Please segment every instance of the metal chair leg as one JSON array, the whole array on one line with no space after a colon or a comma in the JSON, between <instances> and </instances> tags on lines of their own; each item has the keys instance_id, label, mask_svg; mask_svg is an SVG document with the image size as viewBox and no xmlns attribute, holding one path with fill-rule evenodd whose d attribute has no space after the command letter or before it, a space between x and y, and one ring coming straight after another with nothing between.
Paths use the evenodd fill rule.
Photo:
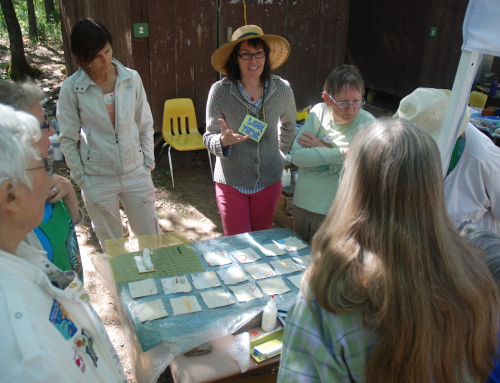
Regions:
<instances>
[{"instance_id":1,"label":"metal chair leg","mask_svg":"<svg viewBox=\"0 0 500 383\"><path fill-rule=\"evenodd\" d=\"M214 176L212 164L210 150L209 152L207 148L207 150L209 159L211 173L212 177L213 182L214 180Z\"/></svg>"},{"instance_id":2,"label":"metal chair leg","mask_svg":"<svg viewBox=\"0 0 500 383\"><path fill-rule=\"evenodd\" d=\"M163 150L168 144L169 143L165 142L162 147L160 151L160 153L157 160L156 158L155 160L157 165L158 164L160 163L160 161L162 154Z\"/></svg>"},{"instance_id":3,"label":"metal chair leg","mask_svg":"<svg viewBox=\"0 0 500 383\"><path fill-rule=\"evenodd\" d=\"M171 146L169 146L168 151L169 162L171 174L173 188L175 189L174 181L173 170L171 159Z\"/></svg>"}]
</instances>

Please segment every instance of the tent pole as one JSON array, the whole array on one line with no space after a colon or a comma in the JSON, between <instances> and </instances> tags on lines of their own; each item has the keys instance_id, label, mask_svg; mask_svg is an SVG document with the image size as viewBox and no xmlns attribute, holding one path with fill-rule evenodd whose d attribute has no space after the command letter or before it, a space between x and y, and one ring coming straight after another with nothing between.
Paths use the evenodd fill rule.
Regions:
<instances>
[{"instance_id":1,"label":"tent pole","mask_svg":"<svg viewBox=\"0 0 500 383\"><path fill-rule=\"evenodd\" d=\"M439 138L438 145L442 160L443 177L446 175L453 148L458 137L459 128L467 106L471 88L478 68L483 56L483 54L463 50L456 74L449 103L447 108L445 117Z\"/></svg>"}]
</instances>

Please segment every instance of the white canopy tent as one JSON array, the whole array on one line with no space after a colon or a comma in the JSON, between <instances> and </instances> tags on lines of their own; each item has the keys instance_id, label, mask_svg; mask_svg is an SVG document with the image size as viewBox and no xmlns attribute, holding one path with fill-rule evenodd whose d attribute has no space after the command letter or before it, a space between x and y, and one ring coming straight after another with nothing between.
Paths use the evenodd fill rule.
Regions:
<instances>
[{"instance_id":1,"label":"white canopy tent","mask_svg":"<svg viewBox=\"0 0 500 383\"><path fill-rule=\"evenodd\" d=\"M459 131L459 127L466 109L470 92L477 69L482 60L483 54L487 54L500 57L500 0L469 0L463 26L463 40L462 53L453 86L450 100L439 139L438 144L442 159L443 174L446 174L454 145Z\"/></svg>"}]
</instances>

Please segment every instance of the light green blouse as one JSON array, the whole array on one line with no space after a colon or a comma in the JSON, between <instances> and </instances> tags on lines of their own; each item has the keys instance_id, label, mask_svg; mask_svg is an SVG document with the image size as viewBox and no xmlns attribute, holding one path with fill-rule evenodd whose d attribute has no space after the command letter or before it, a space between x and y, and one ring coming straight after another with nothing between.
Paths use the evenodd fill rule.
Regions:
<instances>
[{"instance_id":1,"label":"light green blouse","mask_svg":"<svg viewBox=\"0 0 500 383\"><path fill-rule=\"evenodd\" d=\"M293 204L301 208L316 213L326 215L332 205L338 189L340 176L344 161L340 148L348 148L362 125L376 119L366 110L360 109L355 119L347 124L338 124L333 121L331 109L323 102L313 107L304 125L295 139L292 148L292 162L299 167L299 171L295 190ZM297 140L305 132L311 133L332 148L319 147L311 148L302 148Z\"/></svg>"}]
</instances>

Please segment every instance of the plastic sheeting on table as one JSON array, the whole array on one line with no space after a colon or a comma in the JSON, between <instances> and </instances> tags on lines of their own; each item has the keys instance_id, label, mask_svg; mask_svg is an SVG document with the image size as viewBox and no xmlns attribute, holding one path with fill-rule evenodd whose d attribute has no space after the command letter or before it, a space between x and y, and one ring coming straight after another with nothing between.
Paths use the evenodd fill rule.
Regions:
<instances>
[{"instance_id":1,"label":"plastic sheeting on table","mask_svg":"<svg viewBox=\"0 0 500 383\"><path fill-rule=\"evenodd\" d=\"M168 299L191 295L199 295L199 291L194 290L188 293L164 295L159 278L155 279L159 294L133 299L130 294L128 283L114 284L109 263L110 255L93 255L92 261L104 284L115 296L127 341L128 352L135 378L138 383L155 382L174 357L203 343L235 332L263 310L270 297L263 292L264 298L242 303L235 300L235 304L210 310L200 296L198 300L203 311L184 315L174 316ZM270 258L265 256L260 249L261 245L289 237L297 237L290 229L273 229L269 230L207 240L191 244L206 271L217 271L233 265L209 266L203 257L203 253L226 250L234 264L244 268L231 251L250 247L262 257L252 264L269 263ZM149 322L141 323L134 313L135 304L161 299L169 316ZM287 294L275 295L276 304L280 306L289 306L295 298L299 290L286 276L278 276L290 290ZM310 254L310 246L298 251L288 252L273 259L283 259ZM231 291L220 278L222 289L233 295ZM163 246L168 246L164 238L155 242ZM142 250L140 246L129 249L125 246L121 248L131 251ZM175 238L170 245L177 245L183 238ZM155 241L150 238L146 243L152 248ZM256 282L246 271L250 282ZM192 283L190 272L187 279ZM135 242L140 244L141 240Z\"/></svg>"}]
</instances>

